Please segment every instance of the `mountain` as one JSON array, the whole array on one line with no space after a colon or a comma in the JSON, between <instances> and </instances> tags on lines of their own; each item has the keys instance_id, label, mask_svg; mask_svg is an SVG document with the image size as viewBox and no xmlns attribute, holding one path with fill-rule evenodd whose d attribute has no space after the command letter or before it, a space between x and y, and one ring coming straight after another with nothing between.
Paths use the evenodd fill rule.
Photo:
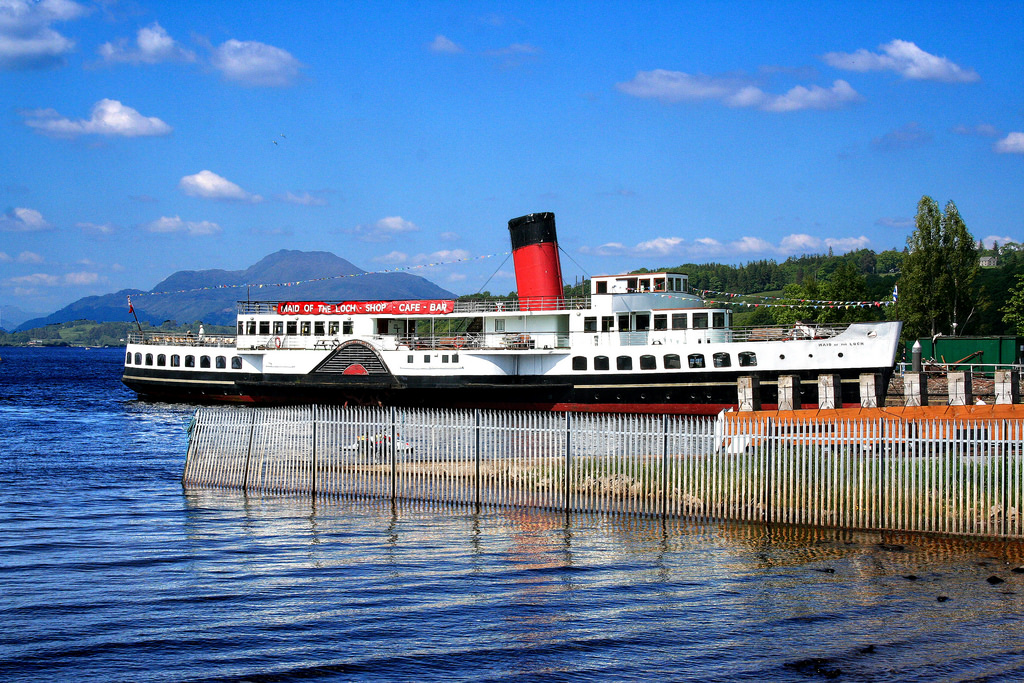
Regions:
<instances>
[{"instance_id":1,"label":"mountain","mask_svg":"<svg viewBox=\"0 0 1024 683\"><path fill-rule=\"evenodd\" d=\"M454 294L420 277L404 273L368 273L330 252L309 252L282 250L269 255L245 270L231 271L216 269L197 271L179 271L166 278L149 291L128 289L105 295L85 297L50 315L25 321L16 329L25 330L50 324L86 319L102 322L132 320L127 308L127 297L130 296L138 319L157 325L168 319L180 322L203 321L209 324L234 325L237 300L301 301L306 300L379 300L454 298Z\"/></svg>"},{"instance_id":2,"label":"mountain","mask_svg":"<svg viewBox=\"0 0 1024 683\"><path fill-rule=\"evenodd\" d=\"M0 305L0 330L13 330L19 325L25 321L39 316L42 313L36 312L28 312L16 306L10 305Z\"/></svg>"}]
</instances>

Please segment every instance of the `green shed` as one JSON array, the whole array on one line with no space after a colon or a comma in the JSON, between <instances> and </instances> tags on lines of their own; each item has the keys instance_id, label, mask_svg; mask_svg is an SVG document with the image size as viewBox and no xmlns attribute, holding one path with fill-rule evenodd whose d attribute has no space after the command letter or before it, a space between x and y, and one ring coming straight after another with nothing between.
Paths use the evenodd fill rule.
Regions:
<instances>
[{"instance_id":1,"label":"green shed","mask_svg":"<svg viewBox=\"0 0 1024 683\"><path fill-rule=\"evenodd\" d=\"M940 336L934 339L926 338L907 341L905 347L905 361L909 363L912 358L912 348L915 341L920 341L923 361L931 359L950 366L960 363L966 364L1003 365L1020 364L1024 353L1024 337L1006 336L978 337L952 337Z\"/></svg>"}]
</instances>

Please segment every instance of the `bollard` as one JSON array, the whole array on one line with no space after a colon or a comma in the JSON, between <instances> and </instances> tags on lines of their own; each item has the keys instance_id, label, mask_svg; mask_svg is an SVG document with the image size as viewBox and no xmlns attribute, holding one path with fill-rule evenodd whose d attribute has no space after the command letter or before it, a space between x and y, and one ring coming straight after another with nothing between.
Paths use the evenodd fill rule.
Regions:
<instances>
[{"instance_id":1,"label":"bollard","mask_svg":"<svg viewBox=\"0 0 1024 683\"><path fill-rule=\"evenodd\" d=\"M761 409L760 390L759 378L747 376L743 376L738 379L738 401L739 411L756 411Z\"/></svg>"},{"instance_id":2,"label":"bollard","mask_svg":"<svg viewBox=\"0 0 1024 683\"><path fill-rule=\"evenodd\" d=\"M996 370L995 375L995 403L999 405L1014 404L1020 402L1020 386L1018 373L1014 370Z\"/></svg>"},{"instance_id":3,"label":"bollard","mask_svg":"<svg viewBox=\"0 0 1024 683\"><path fill-rule=\"evenodd\" d=\"M884 400L884 393L882 389L882 377L880 373L863 373L859 376L860 402L861 407L870 408L877 408L881 406Z\"/></svg>"},{"instance_id":4,"label":"bollard","mask_svg":"<svg viewBox=\"0 0 1024 683\"><path fill-rule=\"evenodd\" d=\"M802 403L800 395L800 377L792 375L783 375L778 378L778 410L797 410L802 407Z\"/></svg>"},{"instance_id":5,"label":"bollard","mask_svg":"<svg viewBox=\"0 0 1024 683\"><path fill-rule=\"evenodd\" d=\"M905 405L908 407L916 407L928 405L927 377L924 373L918 372L909 372L904 374L904 387Z\"/></svg>"},{"instance_id":6,"label":"bollard","mask_svg":"<svg viewBox=\"0 0 1024 683\"><path fill-rule=\"evenodd\" d=\"M947 376L948 390L948 404L955 406L973 405L974 401L972 387L972 372L968 371L961 372L949 372Z\"/></svg>"},{"instance_id":7,"label":"bollard","mask_svg":"<svg viewBox=\"0 0 1024 683\"><path fill-rule=\"evenodd\" d=\"M823 374L818 376L818 403L819 409L834 409L842 407L841 386L841 379L839 375L835 374Z\"/></svg>"},{"instance_id":8,"label":"bollard","mask_svg":"<svg viewBox=\"0 0 1024 683\"><path fill-rule=\"evenodd\" d=\"M921 372L922 366L922 348L919 340L916 340L912 348L912 363L911 367L913 372Z\"/></svg>"}]
</instances>

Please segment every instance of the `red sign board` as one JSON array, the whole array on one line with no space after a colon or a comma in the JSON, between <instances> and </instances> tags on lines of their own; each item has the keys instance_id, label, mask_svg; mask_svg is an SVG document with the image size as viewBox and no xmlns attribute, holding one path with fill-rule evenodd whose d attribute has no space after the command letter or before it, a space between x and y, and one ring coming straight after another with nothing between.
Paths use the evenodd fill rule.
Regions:
<instances>
[{"instance_id":1,"label":"red sign board","mask_svg":"<svg viewBox=\"0 0 1024 683\"><path fill-rule=\"evenodd\" d=\"M447 314L454 311L454 300L411 300L409 301L361 301L328 303L324 302L278 302L277 313L281 315L335 315L368 314L412 315Z\"/></svg>"}]
</instances>

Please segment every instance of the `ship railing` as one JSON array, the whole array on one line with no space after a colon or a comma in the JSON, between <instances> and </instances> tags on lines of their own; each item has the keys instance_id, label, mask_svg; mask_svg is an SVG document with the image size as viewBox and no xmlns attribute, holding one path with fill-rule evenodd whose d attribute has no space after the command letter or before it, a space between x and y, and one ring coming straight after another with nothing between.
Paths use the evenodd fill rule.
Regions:
<instances>
[{"instance_id":1,"label":"ship railing","mask_svg":"<svg viewBox=\"0 0 1024 683\"><path fill-rule=\"evenodd\" d=\"M950 372L970 372L976 378L993 378L997 370L1009 370L1017 374L1020 379L1024 381L1024 365L1017 363L984 363L942 362L928 359L922 361L921 371L927 374L932 374L936 376L944 375ZM895 364L898 374L902 375L913 370L913 364L909 362L900 362Z\"/></svg>"},{"instance_id":2,"label":"ship railing","mask_svg":"<svg viewBox=\"0 0 1024 683\"><path fill-rule=\"evenodd\" d=\"M193 334L150 332L141 333L134 332L128 334L127 339L128 343L137 344L166 346L170 345L204 347L234 347L237 338L233 335L215 334L205 334L201 336Z\"/></svg>"},{"instance_id":3,"label":"ship railing","mask_svg":"<svg viewBox=\"0 0 1024 683\"><path fill-rule=\"evenodd\" d=\"M827 339L838 335L847 329L847 325L828 325L797 323L793 325L772 325L732 328L730 332L731 341L738 342L778 341L795 340Z\"/></svg>"},{"instance_id":4,"label":"ship railing","mask_svg":"<svg viewBox=\"0 0 1024 683\"><path fill-rule=\"evenodd\" d=\"M590 297L531 297L518 299L493 299L455 300L453 314L500 313L506 312L582 310L590 307ZM241 301L236 303L238 315L277 315L278 301Z\"/></svg>"}]
</instances>

